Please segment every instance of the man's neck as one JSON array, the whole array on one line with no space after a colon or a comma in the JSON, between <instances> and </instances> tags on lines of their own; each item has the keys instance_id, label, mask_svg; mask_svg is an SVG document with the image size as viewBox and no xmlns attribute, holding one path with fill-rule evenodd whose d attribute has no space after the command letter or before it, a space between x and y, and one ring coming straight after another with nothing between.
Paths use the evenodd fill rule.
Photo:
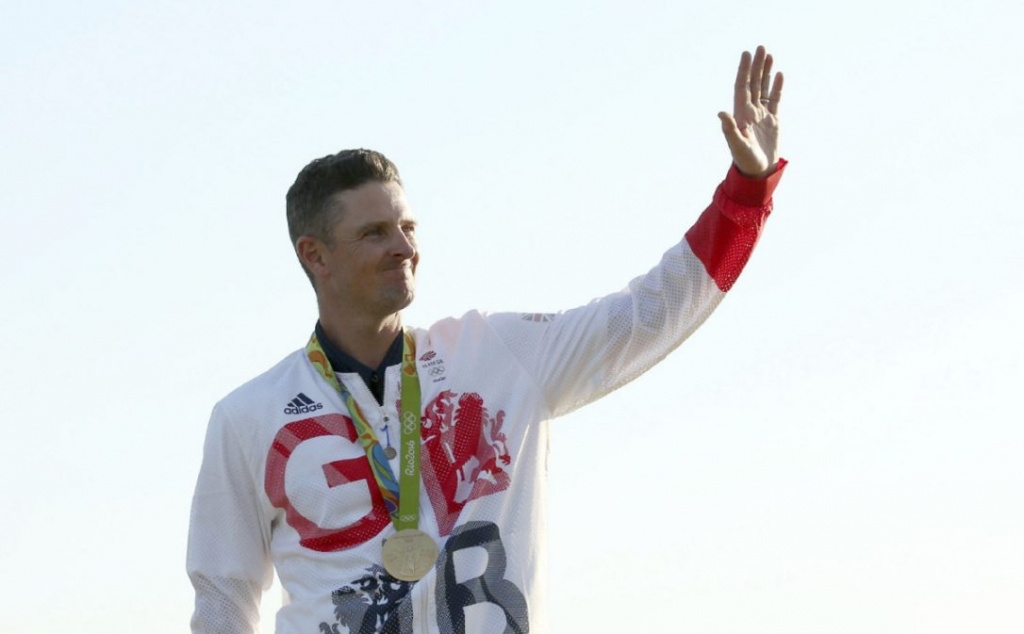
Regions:
<instances>
[{"instance_id":1,"label":"man's neck","mask_svg":"<svg viewBox=\"0 0 1024 634\"><path fill-rule=\"evenodd\" d=\"M401 329L400 314L396 313L382 320L366 320L350 315L331 313L320 308L320 325L333 344L361 363L371 368L375 368L379 366Z\"/></svg>"}]
</instances>

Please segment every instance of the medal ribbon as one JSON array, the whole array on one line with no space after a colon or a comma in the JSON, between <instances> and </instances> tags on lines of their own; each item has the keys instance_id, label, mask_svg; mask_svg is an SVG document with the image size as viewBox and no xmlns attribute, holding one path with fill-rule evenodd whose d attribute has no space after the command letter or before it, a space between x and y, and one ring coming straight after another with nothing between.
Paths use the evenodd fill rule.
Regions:
<instances>
[{"instance_id":1,"label":"medal ribbon","mask_svg":"<svg viewBox=\"0 0 1024 634\"><path fill-rule=\"evenodd\" d=\"M314 332L306 348L307 356L320 375L339 392L348 410L389 513L397 530L418 527L420 464L420 417L421 395L415 362L415 345L410 333L403 329L403 349L401 369L400 455L401 459L400 477L397 481L377 437L351 394L335 374Z\"/></svg>"}]
</instances>

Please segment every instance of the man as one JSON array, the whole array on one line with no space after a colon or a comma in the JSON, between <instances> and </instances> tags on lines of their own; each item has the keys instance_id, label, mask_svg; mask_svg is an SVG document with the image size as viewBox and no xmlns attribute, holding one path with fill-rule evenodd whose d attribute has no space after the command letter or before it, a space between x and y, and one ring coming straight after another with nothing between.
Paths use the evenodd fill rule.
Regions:
<instances>
[{"instance_id":1,"label":"man","mask_svg":"<svg viewBox=\"0 0 1024 634\"><path fill-rule=\"evenodd\" d=\"M633 280L627 289L584 306L553 315L467 313L421 329L402 326L401 311L412 302L419 254L415 225L396 167L379 153L355 149L314 161L301 172L287 196L290 238L319 299L319 321L308 345L216 404L211 418L192 510L187 568L197 593L192 631L210 634L252 632L257 624L259 599L275 568L290 599L277 615L277 634L533 632L544 631L544 470L548 421L608 393L644 372L677 346L707 318L743 269L771 207L771 196L785 163L778 155L778 109L784 80L771 77L772 60L760 46L754 56L744 52L737 73L733 114L719 113L734 165L699 220L650 272Z\"/></svg>"}]
</instances>

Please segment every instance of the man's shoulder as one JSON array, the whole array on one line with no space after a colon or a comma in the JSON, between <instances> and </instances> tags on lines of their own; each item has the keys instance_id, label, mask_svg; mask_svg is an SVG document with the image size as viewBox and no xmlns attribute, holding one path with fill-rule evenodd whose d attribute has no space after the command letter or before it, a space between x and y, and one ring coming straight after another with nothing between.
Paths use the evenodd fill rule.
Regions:
<instances>
[{"instance_id":1,"label":"man's shoulder","mask_svg":"<svg viewBox=\"0 0 1024 634\"><path fill-rule=\"evenodd\" d=\"M439 345L447 347L456 346L468 339L473 340L473 331L485 326L486 322L493 316L489 313L474 309L466 312L460 316L452 316L443 318L425 327L407 326L407 330L411 332L417 343L417 347Z\"/></svg>"},{"instance_id":2,"label":"man's shoulder","mask_svg":"<svg viewBox=\"0 0 1024 634\"><path fill-rule=\"evenodd\" d=\"M231 391L217 403L217 407L234 412L260 410L281 400L281 395L289 395L291 386L300 385L309 380L312 373L304 349L299 349L289 354L270 368Z\"/></svg>"}]
</instances>

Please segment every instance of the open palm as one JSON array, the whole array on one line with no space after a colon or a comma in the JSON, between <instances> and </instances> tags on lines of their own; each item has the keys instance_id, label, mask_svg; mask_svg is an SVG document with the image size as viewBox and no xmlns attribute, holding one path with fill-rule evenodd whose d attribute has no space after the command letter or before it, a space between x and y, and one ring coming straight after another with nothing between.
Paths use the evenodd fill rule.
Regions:
<instances>
[{"instance_id":1,"label":"open palm","mask_svg":"<svg viewBox=\"0 0 1024 634\"><path fill-rule=\"evenodd\" d=\"M771 74L774 59L760 45L753 56L745 50L742 54L735 81L733 113L720 112L719 117L735 166L748 177L760 178L770 175L776 168L779 158L779 125L778 110L784 79L782 73L776 73L773 82Z\"/></svg>"}]
</instances>

